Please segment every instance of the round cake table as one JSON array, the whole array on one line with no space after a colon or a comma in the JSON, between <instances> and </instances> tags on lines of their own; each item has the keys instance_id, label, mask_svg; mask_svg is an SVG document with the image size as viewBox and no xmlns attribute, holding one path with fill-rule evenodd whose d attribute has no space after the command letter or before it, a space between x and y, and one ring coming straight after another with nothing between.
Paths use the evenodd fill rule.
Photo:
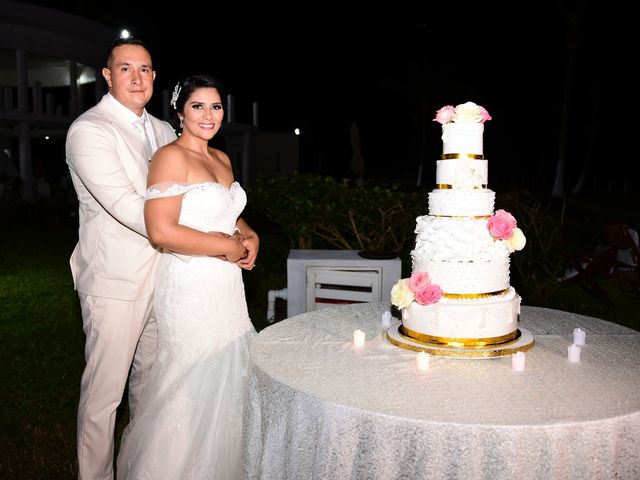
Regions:
<instances>
[{"instance_id":1,"label":"round cake table","mask_svg":"<svg viewBox=\"0 0 640 480\"><path fill-rule=\"evenodd\" d=\"M602 320L555 310L522 306L520 325L535 335L535 346L526 353L525 371L513 370L510 357L475 359L431 357L428 370L417 369L416 353L394 346L387 340L381 322L382 312L390 309L389 303L369 303L329 308L292 317L264 329L255 337L251 351L249 399L245 413L245 477L251 479L508 479L640 479L640 332ZM586 331L586 343L582 348L579 362L569 362L566 355L576 326ZM366 345L357 349L352 342L355 329L365 331Z\"/></svg>"}]
</instances>

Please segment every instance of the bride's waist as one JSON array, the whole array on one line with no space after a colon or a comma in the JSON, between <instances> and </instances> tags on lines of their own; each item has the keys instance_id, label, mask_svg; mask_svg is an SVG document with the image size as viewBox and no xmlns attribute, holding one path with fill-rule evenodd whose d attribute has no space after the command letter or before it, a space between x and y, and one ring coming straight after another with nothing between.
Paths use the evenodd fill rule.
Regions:
<instances>
[{"instance_id":1,"label":"bride's waist","mask_svg":"<svg viewBox=\"0 0 640 480\"><path fill-rule=\"evenodd\" d=\"M203 232L220 232L231 236L235 230L236 224L235 220L225 221L221 221L216 219L181 217L178 222L184 226Z\"/></svg>"},{"instance_id":2,"label":"bride's waist","mask_svg":"<svg viewBox=\"0 0 640 480\"><path fill-rule=\"evenodd\" d=\"M209 266L213 268L230 268L235 269L239 268L235 263L225 260L227 259L212 256L200 255L179 254L172 252L163 252L160 261L160 265L165 264L170 264L187 267L200 266Z\"/></svg>"}]
</instances>

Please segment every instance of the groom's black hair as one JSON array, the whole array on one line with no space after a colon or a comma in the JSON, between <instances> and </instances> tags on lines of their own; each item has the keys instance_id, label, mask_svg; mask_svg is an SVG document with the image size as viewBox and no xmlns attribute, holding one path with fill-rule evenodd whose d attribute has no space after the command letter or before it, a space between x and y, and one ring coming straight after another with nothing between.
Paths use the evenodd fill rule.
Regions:
<instances>
[{"instance_id":1,"label":"groom's black hair","mask_svg":"<svg viewBox=\"0 0 640 480\"><path fill-rule=\"evenodd\" d=\"M126 38L118 38L113 41L107 51L106 58L106 67L108 68L111 62L114 49L120 46L127 45L137 45L142 47L146 49L150 54L149 50L143 42L143 41L137 38L133 37Z\"/></svg>"}]
</instances>

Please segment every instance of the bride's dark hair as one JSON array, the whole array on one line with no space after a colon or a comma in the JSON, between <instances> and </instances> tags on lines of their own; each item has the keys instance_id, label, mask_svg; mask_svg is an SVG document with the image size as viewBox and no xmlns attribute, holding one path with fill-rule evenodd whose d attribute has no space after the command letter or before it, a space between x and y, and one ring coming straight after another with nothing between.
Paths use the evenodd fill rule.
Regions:
<instances>
[{"instance_id":1,"label":"bride's dark hair","mask_svg":"<svg viewBox=\"0 0 640 480\"><path fill-rule=\"evenodd\" d=\"M177 113L184 114L184 106L187 100L194 91L203 88L215 88L218 92L222 100L224 96L221 82L209 75L190 75L180 82L176 87L178 94L174 107Z\"/></svg>"}]
</instances>

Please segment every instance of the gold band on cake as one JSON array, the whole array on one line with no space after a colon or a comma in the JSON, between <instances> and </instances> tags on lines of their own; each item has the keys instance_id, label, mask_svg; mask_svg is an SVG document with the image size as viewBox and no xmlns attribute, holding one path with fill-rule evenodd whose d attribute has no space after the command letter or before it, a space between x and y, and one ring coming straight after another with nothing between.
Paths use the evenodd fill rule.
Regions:
<instances>
[{"instance_id":1,"label":"gold band on cake","mask_svg":"<svg viewBox=\"0 0 640 480\"><path fill-rule=\"evenodd\" d=\"M526 351L534 347L535 341L531 333L525 329L518 329L518 337L511 342L491 346L459 347L452 347L448 345L426 344L409 338L401 334L400 329L403 327L399 324L391 326L386 332L386 338L391 344L403 349L414 352L425 352L435 356L454 358L484 359L509 356L518 351Z\"/></svg>"},{"instance_id":2,"label":"gold band on cake","mask_svg":"<svg viewBox=\"0 0 640 480\"><path fill-rule=\"evenodd\" d=\"M424 334L411 330L402 325L400 328L400 334L425 344L433 344L454 347L482 347L503 344L517 339L520 334L518 330L501 336L481 338L457 338L441 337Z\"/></svg>"},{"instance_id":3,"label":"gold band on cake","mask_svg":"<svg viewBox=\"0 0 640 480\"><path fill-rule=\"evenodd\" d=\"M442 160L457 159L463 158L467 158L479 160L484 160L484 155L472 154L449 153L447 154L442 154L441 157Z\"/></svg>"},{"instance_id":4,"label":"gold band on cake","mask_svg":"<svg viewBox=\"0 0 640 480\"><path fill-rule=\"evenodd\" d=\"M436 184L436 189L445 190L454 189L453 185L451 184ZM479 186L475 186L474 185L473 190L483 189L487 189L488 188L488 184L482 184Z\"/></svg>"},{"instance_id":5,"label":"gold band on cake","mask_svg":"<svg viewBox=\"0 0 640 480\"><path fill-rule=\"evenodd\" d=\"M493 292L481 293L469 293L465 294L447 293L443 293L442 297L446 298L457 299L472 299L485 298L494 296L498 296L506 294L509 290L508 288L503 290Z\"/></svg>"}]
</instances>

